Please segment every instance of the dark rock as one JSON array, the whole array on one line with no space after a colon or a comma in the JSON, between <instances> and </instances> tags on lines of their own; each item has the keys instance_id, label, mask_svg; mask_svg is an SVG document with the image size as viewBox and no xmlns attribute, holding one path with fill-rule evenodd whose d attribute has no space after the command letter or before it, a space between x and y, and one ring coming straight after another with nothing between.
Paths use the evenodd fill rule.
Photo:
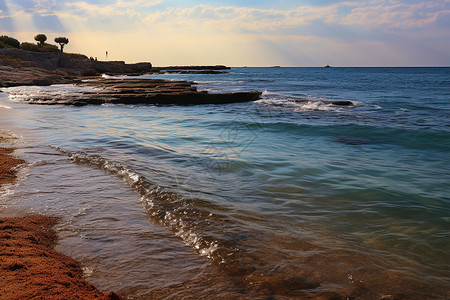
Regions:
<instances>
[{"instance_id":1,"label":"dark rock","mask_svg":"<svg viewBox=\"0 0 450 300\"><path fill-rule=\"evenodd\" d=\"M142 74L152 72L152 63L145 63L127 64L122 61L88 61L90 67L100 73L117 74Z\"/></svg>"},{"instance_id":2,"label":"dark rock","mask_svg":"<svg viewBox=\"0 0 450 300\"><path fill-rule=\"evenodd\" d=\"M371 142L370 139L358 137L346 136L340 136L335 138L336 141L342 143L350 145L358 145L367 144Z\"/></svg>"},{"instance_id":3,"label":"dark rock","mask_svg":"<svg viewBox=\"0 0 450 300\"><path fill-rule=\"evenodd\" d=\"M316 288L320 286L320 282L311 281L298 277L291 277L293 278L283 279L285 280L280 280L275 284L271 287L274 292L280 294L287 294L293 291L298 290L312 289Z\"/></svg>"},{"instance_id":4,"label":"dark rock","mask_svg":"<svg viewBox=\"0 0 450 300\"><path fill-rule=\"evenodd\" d=\"M354 105L353 102L346 100L348 101L331 101L330 103L334 105L343 106L352 106Z\"/></svg>"},{"instance_id":5,"label":"dark rock","mask_svg":"<svg viewBox=\"0 0 450 300\"><path fill-rule=\"evenodd\" d=\"M82 70L81 75L86 76L98 76L99 74L99 72L97 70L93 69L88 69L83 71Z\"/></svg>"},{"instance_id":6,"label":"dark rock","mask_svg":"<svg viewBox=\"0 0 450 300\"><path fill-rule=\"evenodd\" d=\"M344 100L329 101L321 100L316 100L298 99L300 100L295 100L293 101L299 103L318 102L329 105L346 106L353 106L354 104L352 101Z\"/></svg>"},{"instance_id":7,"label":"dark rock","mask_svg":"<svg viewBox=\"0 0 450 300\"><path fill-rule=\"evenodd\" d=\"M230 68L223 65L217 65L213 66L176 66L160 67L154 68L157 70L180 70L178 71L185 70L225 70L230 69Z\"/></svg>"},{"instance_id":8,"label":"dark rock","mask_svg":"<svg viewBox=\"0 0 450 300\"><path fill-rule=\"evenodd\" d=\"M226 74L229 72L225 71L206 70L166 70L164 71L160 71L159 74Z\"/></svg>"},{"instance_id":9,"label":"dark rock","mask_svg":"<svg viewBox=\"0 0 450 300\"><path fill-rule=\"evenodd\" d=\"M38 79L33 79L32 81L32 85L44 86L48 86L52 84L53 82L48 78L36 78Z\"/></svg>"}]
</instances>

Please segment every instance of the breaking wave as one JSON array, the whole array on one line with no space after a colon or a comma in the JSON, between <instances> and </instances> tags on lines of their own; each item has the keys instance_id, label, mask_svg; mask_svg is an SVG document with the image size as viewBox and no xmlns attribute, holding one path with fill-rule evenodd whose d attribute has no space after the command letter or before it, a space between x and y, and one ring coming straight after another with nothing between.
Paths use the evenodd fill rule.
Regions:
<instances>
[{"instance_id":1,"label":"breaking wave","mask_svg":"<svg viewBox=\"0 0 450 300\"><path fill-rule=\"evenodd\" d=\"M24 102L36 104L59 104L53 99L63 99L61 98L70 99L74 99L81 98L85 92L96 92L102 89L99 88L89 87L83 87L77 86L73 84L56 84L58 85L44 86L21 86L4 88L0 89L0 90L9 94L9 99L14 102Z\"/></svg>"},{"instance_id":2,"label":"breaking wave","mask_svg":"<svg viewBox=\"0 0 450 300\"><path fill-rule=\"evenodd\" d=\"M285 109L296 112L326 111L335 112L348 111L348 109L357 106L361 104L354 101L339 100L323 98L313 97L301 97L272 92L265 90L262 94L262 99L258 100L257 102L263 105L276 109Z\"/></svg>"},{"instance_id":3,"label":"breaking wave","mask_svg":"<svg viewBox=\"0 0 450 300\"><path fill-rule=\"evenodd\" d=\"M161 186L156 185L146 178L125 165L117 162L110 161L98 155L92 155L81 152L70 151L57 147L52 148L68 156L70 160L76 164L87 165L117 176L138 194L150 220L164 226L170 230L199 255L205 257L214 265L218 267L233 280L236 285L252 293L287 294L297 290L309 291L321 285L317 280L309 281L298 276L298 272L291 271L286 273L277 254L269 253L275 249L269 243L278 239L254 229L244 223L253 217L247 215L243 220L230 217L226 208L216 206L200 199L187 199ZM306 247L310 248L311 244L303 241L298 248ZM269 252L258 250L262 243L269 251Z\"/></svg>"},{"instance_id":4,"label":"breaking wave","mask_svg":"<svg viewBox=\"0 0 450 300\"><path fill-rule=\"evenodd\" d=\"M226 217L208 209L208 205L199 200L193 199L187 199L174 192L169 191L162 187L154 184L146 178L128 167L120 163L111 161L97 155L91 155L81 152L76 152L68 151L58 147L53 148L67 155L71 161L77 164L86 165L103 170L119 177L139 195L140 199L152 221L162 224L171 230L200 255L205 256L215 262L222 264L227 262L229 257L239 250L236 245L224 242L219 235L223 235L223 223L228 222Z\"/></svg>"}]
</instances>

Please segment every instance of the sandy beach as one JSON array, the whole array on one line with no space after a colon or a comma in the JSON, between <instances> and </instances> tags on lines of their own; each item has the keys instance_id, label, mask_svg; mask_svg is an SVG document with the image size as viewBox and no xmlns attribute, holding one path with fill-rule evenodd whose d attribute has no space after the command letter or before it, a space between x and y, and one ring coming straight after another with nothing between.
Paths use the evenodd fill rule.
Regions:
<instances>
[{"instance_id":1,"label":"sandy beach","mask_svg":"<svg viewBox=\"0 0 450 300\"><path fill-rule=\"evenodd\" d=\"M73 259L61 253L57 252L54 248L57 242L57 236L52 227L59 221L55 217L36 215L31 215L23 217L16 217L0 218L0 299L119 299L123 298L114 292L105 293L100 291L94 286L83 279L83 272L80 265ZM15 181L17 172L16 167L26 162L11 155L15 149L9 148L0 148L0 185L10 184Z\"/></svg>"}]
</instances>

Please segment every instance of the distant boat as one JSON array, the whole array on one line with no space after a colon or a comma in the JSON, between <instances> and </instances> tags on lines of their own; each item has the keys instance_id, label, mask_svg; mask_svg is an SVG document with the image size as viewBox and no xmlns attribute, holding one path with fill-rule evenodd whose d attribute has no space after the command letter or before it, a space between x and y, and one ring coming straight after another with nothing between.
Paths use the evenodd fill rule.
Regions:
<instances>
[{"instance_id":1,"label":"distant boat","mask_svg":"<svg viewBox=\"0 0 450 300\"><path fill-rule=\"evenodd\" d=\"M331 68L331 66L327 64L327 65L323 67L327 68Z\"/></svg>"},{"instance_id":2,"label":"distant boat","mask_svg":"<svg viewBox=\"0 0 450 300\"><path fill-rule=\"evenodd\" d=\"M282 66L271 66L271 68L280 68Z\"/></svg>"}]
</instances>

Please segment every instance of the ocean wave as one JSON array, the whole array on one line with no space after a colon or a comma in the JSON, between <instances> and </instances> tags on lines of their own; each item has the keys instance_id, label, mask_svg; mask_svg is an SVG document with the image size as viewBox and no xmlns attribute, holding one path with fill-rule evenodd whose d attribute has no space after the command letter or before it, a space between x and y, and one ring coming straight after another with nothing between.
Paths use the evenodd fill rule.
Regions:
<instances>
[{"instance_id":1,"label":"ocean wave","mask_svg":"<svg viewBox=\"0 0 450 300\"><path fill-rule=\"evenodd\" d=\"M262 94L262 99L258 100L257 103L278 109L285 109L297 112L322 111L339 112L346 111L350 108L361 105L360 102L344 100L340 100L317 97L301 97L284 94L280 93L272 92L265 90Z\"/></svg>"},{"instance_id":2,"label":"ocean wave","mask_svg":"<svg viewBox=\"0 0 450 300\"><path fill-rule=\"evenodd\" d=\"M11 184L2 184L4 185L0 186L0 199L9 197L14 194L14 189Z\"/></svg>"},{"instance_id":3,"label":"ocean wave","mask_svg":"<svg viewBox=\"0 0 450 300\"><path fill-rule=\"evenodd\" d=\"M256 229L248 226L248 220L255 217L248 214L241 216L242 220L235 218L228 208L220 207L200 199L183 197L179 194L157 185L124 164L108 160L98 155L93 155L82 152L69 151L58 147L51 147L68 156L70 160L76 164L88 165L94 168L101 169L122 179L140 196L140 200L150 220L169 229L196 253L201 256L205 257L222 271L233 278L234 283L251 293L266 293L264 286L270 286L270 293L277 294L288 294L294 291L314 289L321 285L316 281L311 281L301 278L293 271L285 272L288 264L280 263L282 259L274 248L270 244L275 238ZM302 241L300 248L310 244ZM270 255L270 261L266 258Z\"/></svg>"},{"instance_id":4,"label":"ocean wave","mask_svg":"<svg viewBox=\"0 0 450 300\"><path fill-rule=\"evenodd\" d=\"M207 209L199 207L200 206L195 199L188 199L184 198L178 194L167 190L163 187L155 185L146 178L125 165L121 163L110 161L98 155L92 155L81 152L76 152L70 151L57 147L51 147L68 156L70 160L77 164L81 164L104 170L121 178L139 195L142 203L151 219L165 226L171 230L199 254L219 263L224 263L234 250L224 245L215 235L215 231L223 231L220 229L212 230L216 223L221 225L224 221L225 217L212 212ZM209 226L208 231L202 231L201 227Z\"/></svg>"},{"instance_id":5,"label":"ocean wave","mask_svg":"<svg viewBox=\"0 0 450 300\"><path fill-rule=\"evenodd\" d=\"M4 88L0 89L1 91L5 92L9 95L9 99L14 102L25 102L38 104L42 103L49 104L58 104L53 101L54 98L73 98L82 97L84 93L89 92L95 92L101 90L100 88L90 87L83 87L77 86L73 84L56 84L58 85L44 86L21 86Z\"/></svg>"},{"instance_id":6,"label":"ocean wave","mask_svg":"<svg viewBox=\"0 0 450 300\"><path fill-rule=\"evenodd\" d=\"M22 136L17 134L10 131L2 130L0 130L0 140L2 140L2 143L16 144L20 144L24 142L23 141Z\"/></svg>"}]
</instances>

